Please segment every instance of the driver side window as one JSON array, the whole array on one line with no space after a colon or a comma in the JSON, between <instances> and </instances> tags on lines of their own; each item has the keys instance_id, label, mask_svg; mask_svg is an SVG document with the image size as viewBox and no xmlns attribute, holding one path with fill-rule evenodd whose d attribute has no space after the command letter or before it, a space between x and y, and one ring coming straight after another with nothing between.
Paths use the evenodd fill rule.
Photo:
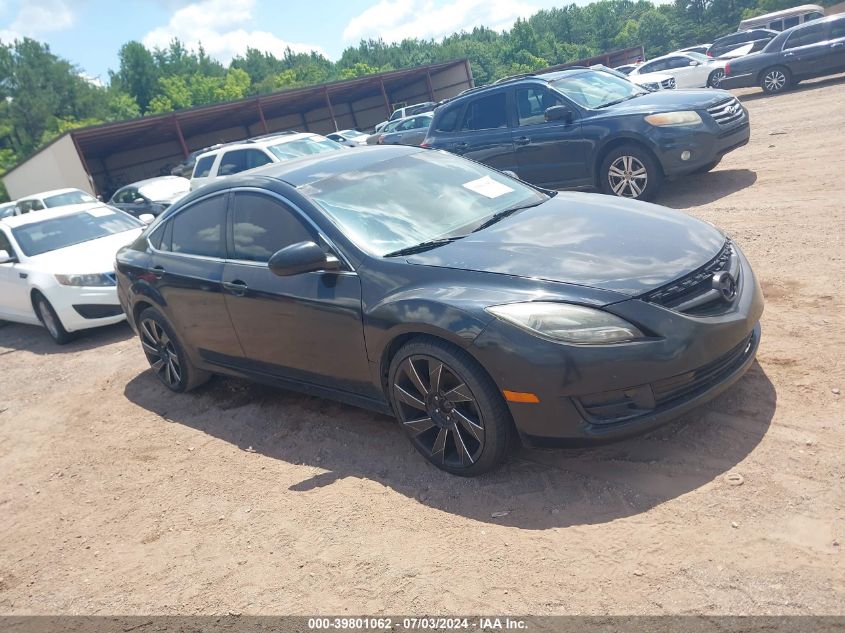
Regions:
<instances>
[{"instance_id":1,"label":"driver side window","mask_svg":"<svg viewBox=\"0 0 845 633\"><path fill-rule=\"evenodd\" d=\"M548 108L559 105L563 105L563 101L553 93L546 89L541 87L532 87L524 89L518 89L516 92L516 102L519 126L523 126L541 124L545 122L545 112Z\"/></svg>"},{"instance_id":2,"label":"driver side window","mask_svg":"<svg viewBox=\"0 0 845 633\"><path fill-rule=\"evenodd\" d=\"M280 201L263 194L242 192L234 194L233 213L233 259L260 262L267 262L274 253L283 248L302 241L312 241L316 238L299 215Z\"/></svg>"}]
</instances>

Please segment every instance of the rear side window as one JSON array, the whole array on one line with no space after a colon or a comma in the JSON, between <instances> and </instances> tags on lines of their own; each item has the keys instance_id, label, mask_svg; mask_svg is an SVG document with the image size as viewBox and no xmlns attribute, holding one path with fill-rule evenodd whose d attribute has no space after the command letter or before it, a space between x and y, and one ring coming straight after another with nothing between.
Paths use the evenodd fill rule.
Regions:
<instances>
[{"instance_id":1,"label":"rear side window","mask_svg":"<svg viewBox=\"0 0 845 633\"><path fill-rule=\"evenodd\" d=\"M824 23L818 23L800 29L792 33L785 44L784 49L789 49L818 43L824 40Z\"/></svg>"},{"instance_id":2,"label":"rear side window","mask_svg":"<svg viewBox=\"0 0 845 633\"><path fill-rule=\"evenodd\" d=\"M506 92L499 92L494 94L476 99L470 102L464 115L462 130L481 130L507 128Z\"/></svg>"},{"instance_id":3,"label":"rear side window","mask_svg":"<svg viewBox=\"0 0 845 633\"><path fill-rule=\"evenodd\" d=\"M235 150L224 153L220 163L219 171L218 175L223 176L235 174L250 169L272 162L270 158L263 152L259 150L249 149L243 149L239 150Z\"/></svg>"},{"instance_id":4,"label":"rear side window","mask_svg":"<svg viewBox=\"0 0 845 633\"><path fill-rule=\"evenodd\" d=\"M175 215L170 222L172 226L172 235L170 243L170 250L175 253L221 258L225 258L224 239L224 231L226 210L225 195L219 195L196 203Z\"/></svg>"},{"instance_id":5,"label":"rear side window","mask_svg":"<svg viewBox=\"0 0 845 633\"><path fill-rule=\"evenodd\" d=\"M804 17L804 22L808 22L814 20L824 17L822 13L816 12L812 12L808 14Z\"/></svg>"},{"instance_id":6,"label":"rear side window","mask_svg":"<svg viewBox=\"0 0 845 633\"><path fill-rule=\"evenodd\" d=\"M641 66L638 72L640 74L645 74L654 72L658 72L666 69L667 60L659 60L654 62Z\"/></svg>"},{"instance_id":7,"label":"rear side window","mask_svg":"<svg viewBox=\"0 0 845 633\"><path fill-rule=\"evenodd\" d=\"M783 20L783 29L775 29L778 30L784 30L796 26L800 23L800 16L796 16L792 17L788 17Z\"/></svg>"},{"instance_id":8,"label":"rear side window","mask_svg":"<svg viewBox=\"0 0 845 633\"><path fill-rule=\"evenodd\" d=\"M313 236L295 213L279 201L265 195L250 193L235 193L234 199L233 235L234 251L232 255L233 259L264 262L268 261L273 254L284 247L300 242L313 240Z\"/></svg>"},{"instance_id":9,"label":"rear side window","mask_svg":"<svg viewBox=\"0 0 845 633\"><path fill-rule=\"evenodd\" d=\"M215 159L215 155L209 155L197 161L194 170L193 177L196 178L208 177L209 175Z\"/></svg>"},{"instance_id":10,"label":"rear side window","mask_svg":"<svg viewBox=\"0 0 845 633\"><path fill-rule=\"evenodd\" d=\"M454 106L442 113L438 119L436 127L436 131L443 132L453 132L456 130L461 108L458 106Z\"/></svg>"}]
</instances>

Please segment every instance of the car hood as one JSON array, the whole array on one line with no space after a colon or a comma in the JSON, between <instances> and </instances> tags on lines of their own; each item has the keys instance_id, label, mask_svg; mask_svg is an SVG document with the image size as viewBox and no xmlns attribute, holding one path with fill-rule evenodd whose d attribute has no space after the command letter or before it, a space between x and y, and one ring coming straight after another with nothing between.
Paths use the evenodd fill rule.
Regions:
<instances>
[{"instance_id":1,"label":"car hood","mask_svg":"<svg viewBox=\"0 0 845 633\"><path fill-rule=\"evenodd\" d=\"M410 264L470 270L580 285L635 296L664 285L705 264L719 252L726 239L723 233L711 225L681 212L656 205L604 195L568 192L560 193L542 205L521 211L479 232L432 250L405 257Z\"/></svg>"},{"instance_id":2,"label":"car hood","mask_svg":"<svg viewBox=\"0 0 845 633\"><path fill-rule=\"evenodd\" d=\"M116 253L121 248L134 241L144 229L139 228L88 241L28 258L27 263L30 267L47 273L74 274L113 272Z\"/></svg>"},{"instance_id":3,"label":"car hood","mask_svg":"<svg viewBox=\"0 0 845 633\"><path fill-rule=\"evenodd\" d=\"M652 92L618 104L594 111L605 116L616 116L628 114L644 114L682 110L699 110L704 109L730 98L731 94L723 90L705 89L698 89L680 90L676 89ZM640 75L638 80L649 75Z\"/></svg>"}]
</instances>

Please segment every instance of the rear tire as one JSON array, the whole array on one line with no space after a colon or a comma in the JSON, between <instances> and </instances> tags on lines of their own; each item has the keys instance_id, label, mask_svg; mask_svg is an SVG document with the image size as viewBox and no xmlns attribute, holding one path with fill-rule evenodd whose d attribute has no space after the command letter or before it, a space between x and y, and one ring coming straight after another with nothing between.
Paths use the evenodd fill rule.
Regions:
<instances>
[{"instance_id":1,"label":"rear tire","mask_svg":"<svg viewBox=\"0 0 845 633\"><path fill-rule=\"evenodd\" d=\"M761 87L766 94L776 94L787 90L792 84L792 76L790 71L786 67L780 66L777 66L766 69L761 76Z\"/></svg>"},{"instance_id":2,"label":"rear tire","mask_svg":"<svg viewBox=\"0 0 845 633\"><path fill-rule=\"evenodd\" d=\"M143 350L157 378L170 390L178 393L187 392L207 382L212 375L208 372L197 368L191 361L175 333L161 314L155 308L147 308L138 316L138 330Z\"/></svg>"},{"instance_id":3,"label":"rear tire","mask_svg":"<svg viewBox=\"0 0 845 633\"><path fill-rule=\"evenodd\" d=\"M647 150L635 144L626 144L611 150L602 162L599 175L601 191L606 194L641 200L652 200L662 186L663 176L662 168Z\"/></svg>"},{"instance_id":4,"label":"rear tire","mask_svg":"<svg viewBox=\"0 0 845 633\"><path fill-rule=\"evenodd\" d=\"M40 293L35 294L34 301L36 312L39 319L53 339L58 345L64 345L73 339L72 335L64 327L57 313L44 295Z\"/></svg>"},{"instance_id":5,"label":"rear tire","mask_svg":"<svg viewBox=\"0 0 845 633\"><path fill-rule=\"evenodd\" d=\"M515 433L509 409L497 386L482 367L468 354L459 348L437 339L422 338L412 340L401 347L392 359L388 375L389 398L398 421L414 447L431 463L443 470L456 475L468 477L480 475L499 467L505 460L514 443Z\"/></svg>"}]
</instances>

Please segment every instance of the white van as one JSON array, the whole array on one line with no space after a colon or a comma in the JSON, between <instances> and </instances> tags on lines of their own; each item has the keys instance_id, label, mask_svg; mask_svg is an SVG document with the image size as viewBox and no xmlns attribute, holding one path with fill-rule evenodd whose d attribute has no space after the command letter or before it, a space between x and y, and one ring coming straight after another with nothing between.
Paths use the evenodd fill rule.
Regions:
<instances>
[{"instance_id":1,"label":"white van","mask_svg":"<svg viewBox=\"0 0 845 633\"><path fill-rule=\"evenodd\" d=\"M743 20L739 24L738 31L742 31L757 28L764 28L778 31L782 31L797 25L813 20L824 17L824 8L818 5L808 4L766 14Z\"/></svg>"}]
</instances>

